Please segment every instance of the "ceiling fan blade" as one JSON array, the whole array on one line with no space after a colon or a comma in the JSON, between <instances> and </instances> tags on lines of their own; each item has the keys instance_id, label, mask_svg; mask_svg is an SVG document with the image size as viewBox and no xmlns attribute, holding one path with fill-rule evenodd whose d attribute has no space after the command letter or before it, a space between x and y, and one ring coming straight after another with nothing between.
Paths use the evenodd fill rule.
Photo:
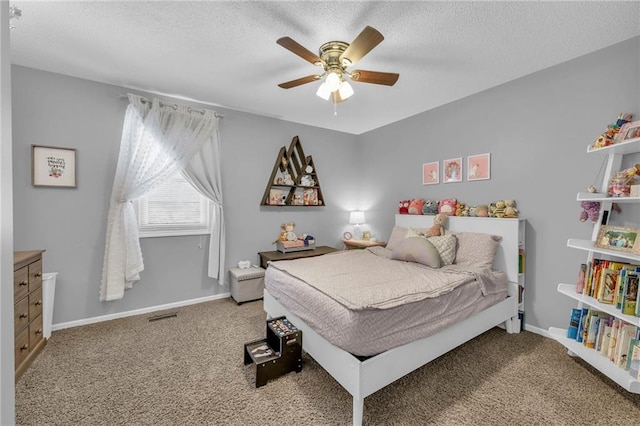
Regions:
<instances>
[{"instance_id":1,"label":"ceiling fan blade","mask_svg":"<svg viewBox=\"0 0 640 426\"><path fill-rule=\"evenodd\" d=\"M370 83L383 85L392 86L396 83L400 75L396 73L378 72L374 71L358 70L354 70L351 74L351 79L357 82Z\"/></svg>"},{"instance_id":2,"label":"ceiling fan blade","mask_svg":"<svg viewBox=\"0 0 640 426\"><path fill-rule=\"evenodd\" d=\"M304 59L309 62L313 64L322 64L323 62L321 58L304 47L289 37L283 37L277 40L277 44L281 45L281 46Z\"/></svg>"},{"instance_id":3,"label":"ceiling fan blade","mask_svg":"<svg viewBox=\"0 0 640 426\"><path fill-rule=\"evenodd\" d=\"M321 78L321 76L319 75L310 75L301 78L283 83L278 84L278 86L284 89L287 89L295 87L315 81Z\"/></svg>"},{"instance_id":4,"label":"ceiling fan blade","mask_svg":"<svg viewBox=\"0 0 640 426\"><path fill-rule=\"evenodd\" d=\"M369 52L381 42L385 39L382 34L372 27L367 26L356 38L342 54L340 57L340 62L344 64L343 60L346 59L351 63L346 65L347 66L353 65L365 56Z\"/></svg>"}]
</instances>

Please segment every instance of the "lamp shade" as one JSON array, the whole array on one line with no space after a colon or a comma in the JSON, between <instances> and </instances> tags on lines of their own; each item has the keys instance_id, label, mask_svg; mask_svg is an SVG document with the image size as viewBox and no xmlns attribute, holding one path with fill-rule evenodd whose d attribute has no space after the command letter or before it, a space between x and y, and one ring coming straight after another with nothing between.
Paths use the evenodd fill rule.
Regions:
<instances>
[{"instance_id":1,"label":"lamp shade","mask_svg":"<svg viewBox=\"0 0 640 426\"><path fill-rule=\"evenodd\" d=\"M354 212L350 212L349 223L349 224L353 225L357 225L364 224L365 222L365 213L361 211L352 211Z\"/></svg>"}]
</instances>

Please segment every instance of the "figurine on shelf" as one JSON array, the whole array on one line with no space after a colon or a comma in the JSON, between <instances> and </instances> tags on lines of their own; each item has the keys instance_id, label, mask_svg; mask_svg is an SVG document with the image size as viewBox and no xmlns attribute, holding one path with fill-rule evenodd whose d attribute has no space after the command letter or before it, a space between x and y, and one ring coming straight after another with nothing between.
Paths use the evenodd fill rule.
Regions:
<instances>
[{"instance_id":1,"label":"figurine on shelf","mask_svg":"<svg viewBox=\"0 0 640 426\"><path fill-rule=\"evenodd\" d=\"M286 241L293 241L297 239L297 237L293 231L295 226L295 222L281 223L281 232L278 238L273 242L274 244L279 241L283 242Z\"/></svg>"}]
</instances>

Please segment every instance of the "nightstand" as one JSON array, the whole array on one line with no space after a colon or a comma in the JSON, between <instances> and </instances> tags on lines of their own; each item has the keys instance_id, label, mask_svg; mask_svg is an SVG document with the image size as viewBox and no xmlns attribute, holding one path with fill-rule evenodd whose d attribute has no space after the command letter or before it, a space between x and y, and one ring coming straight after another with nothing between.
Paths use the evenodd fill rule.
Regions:
<instances>
[{"instance_id":1,"label":"nightstand","mask_svg":"<svg viewBox=\"0 0 640 426\"><path fill-rule=\"evenodd\" d=\"M346 240L348 239L341 239L345 246L345 250L355 249L359 249L376 246L382 246L382 247L386 246L386 242L380 241L360 240L352 239Z\"/></svg>"}]
</instances>

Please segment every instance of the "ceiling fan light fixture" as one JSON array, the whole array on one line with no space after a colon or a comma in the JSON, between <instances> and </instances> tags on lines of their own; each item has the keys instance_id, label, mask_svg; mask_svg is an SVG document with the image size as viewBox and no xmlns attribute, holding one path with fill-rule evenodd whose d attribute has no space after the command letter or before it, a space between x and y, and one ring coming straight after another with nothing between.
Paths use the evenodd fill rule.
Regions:
<instances>
[{"instance_id":1,"label":"ceiling fan light fixture","mask_svg":"<svg viewBox=\"0 0 640 426\"><path fill-rule=\"evenodd\" d=\"M346 81L342 81L342 82L339 87L339 92L341 99L345 100L352 96L354 93L354 91L350 84Z\"/></svg>"},{"instance_id":2,"label":"ceiling fan light fixture","mask_svg":"<svg viewBox=\"0 0 640 426\"><path fill-rule=\"evenodd\" d=\"M339 75L338 74L334 72L330 72L327 76L325 82L327 88L330 92L334 92L339 89L340 85L340 81L341 79Z\"/></svg>"},{"instance_id":3,"label":"ceiling fan light fixture","mask_svg":"<svg viewBox=\"0 0 640 426\"><path fill-rule=\"evenodd\" d=\"M329 100L330 97L332 92L328 89L327 85L324 81L319 87L316 93L317 96L325 100Z\"/></svg>"}]
</instances>

